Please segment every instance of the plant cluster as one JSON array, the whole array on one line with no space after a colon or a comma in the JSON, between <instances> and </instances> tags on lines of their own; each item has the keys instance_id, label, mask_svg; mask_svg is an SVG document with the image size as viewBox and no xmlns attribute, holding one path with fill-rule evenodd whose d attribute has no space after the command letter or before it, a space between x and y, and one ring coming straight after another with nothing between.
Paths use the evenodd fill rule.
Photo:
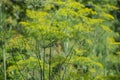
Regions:
<instances>
[{"instance_id":1,"label":"plant cluster","mask_svg":"<svg viewBox=\"0 0 120 80\"><path fill-rule=\"evenodd\" d=\"M13 1L12 0L8 2L6 0L2 0L0 4L1 6L0 19L1 17L0 26L0 46L1 44L0 51L0 67L1 73L5 73L0 76L0 79L19 80L114 80L119 80L120 70L120 61L119 63L120 57L119 46L120 42L115 41L120 35L112 29L115 25L116 18L111 12L119 9L112 3L117 1L111 1L103 0L104 6L102 2L94 0L87 1L77 0L43 0L45 1L39 0L27 0L23 1L19 0ZM7 13L8 9L11 9L11 13Z\"/></svg>"}]
</instances>

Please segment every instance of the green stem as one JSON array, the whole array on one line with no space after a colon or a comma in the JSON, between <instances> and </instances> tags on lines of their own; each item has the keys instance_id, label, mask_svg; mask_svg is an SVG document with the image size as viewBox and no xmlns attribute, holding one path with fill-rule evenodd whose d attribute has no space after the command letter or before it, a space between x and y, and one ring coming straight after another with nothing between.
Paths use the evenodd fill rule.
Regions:
<instances>
[{"instance_id":1,"label":"green stem","mask_svg":"<svg viewBox=\"0 0 120 80\"><path fill-rule=\"evenodd\" d=\"M51 59L52 54L51 56L52 51L51 53L51 48L50 46L50 50L49 61L49 80L51 80L51 61L52 57Z\"/></svg>"},{"instance_id":2,"label":"green stem","mask_svg":"<svg viewBox=\"0 0 120 80\"><path fill-rule=\"evenodd\" d=\"M40 79L42 80L42 71L41 64L39 60L40 60L40 52L39 47L40 49L39 42L40 41L36 40L36 52L37 50L36 55L38 62L39 66L40 70L39 68L40 72L39 70L40 74Z\"/></svg>"},{"instance_id":3,"label":"green stem","mask_svg":"<svg viewBox=\"0 0 120 80\"><path fill-rule=\"evenodd\" d=\"M5 49L3 49L3 58L4 70L4 80L7 80L6 69L6 58Z\"/></svg>"},{"instance_id":4,"label":"green stem","mask_svg":"<svg viewBox=\"0 0 120 80\"><path fill-rule=\"evenodd\" d=\"M6 47L2 46L3 59L4 72L4 80L8 79L7 78L6 71L6 59L5 48ZM3 24L2 21L3 23L2 15L3 17L2 13L0 16L1 18L0 22L2 27ZM1 1L0 7L0 11L3 12L5 11L1 8L2 3ZM2 37L2 42L6 40L4 40L5 35L5 33ZM5 28L1 27L2 31L3 31L5 30L3 29ZM4 33L5 32L3 32L3 33Z\"/></svg>"},{"instance_id":5,"label":"green stem","mask_svg":"<svg viewBox=\"0 0 120 80\"><path fill-rule=\"evenodd\" d=\"M45 80L45 49L44 47L43 59L43 80Z\"/></svg>"}]
</instances>

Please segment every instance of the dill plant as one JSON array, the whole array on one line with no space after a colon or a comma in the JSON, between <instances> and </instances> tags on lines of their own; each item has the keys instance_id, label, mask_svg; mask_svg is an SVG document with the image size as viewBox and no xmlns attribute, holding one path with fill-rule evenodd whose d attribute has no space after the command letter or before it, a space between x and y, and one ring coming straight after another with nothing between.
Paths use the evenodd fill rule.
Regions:
<instances>
[{"instance_id":1,"label":"dill plant","mask_svg":"<svg viewBox=\"0 0 120 80\"><path fill-rule=\"evenodd\" d=\"M81 2L78 0L78 2L74 0L51 0L41 1L41 2L38 0L38 4L37 1L33 2L26 1L29 5L31 4L34 9L31 9L30 6L26 10L26 13L27 19L19 22L21 27L23 28L24 32L25 35L21 35L13 36L8 40L8 45L4 48L9 51L7 52L15 56L11 56L13 60L12 65L10 65L7 69L7 73L10 78L14 80L22 79L27 80L25 79L36 80L82 80L102 80L106 79L105 80L118 75L119 74L118 67L117 69L118 73L116 75L115 70L111 70L112 65L108 62L112 62L113 64L118 63L115 59L111 61L111 57L117 58L114 54L119 43L115 41L114 36L115 38L116 34L111 28L113 26L114 20L115 19L110 13L111 10L115 10L118 9L114 6L108 5L106 4L104 7L99 5L94 4L94 1L95 0L90 0L93 1L92 7L93 6L95 7L91 8L87 7L85 5L86 2ZM58 47L57 48L58 42L61 47L62 48L57 51ZM107 65L111 65L110 67ZM116 79L119 78L118 76ZM32 3L36 4L34 5Z\"/></svg>"}]
</instances>

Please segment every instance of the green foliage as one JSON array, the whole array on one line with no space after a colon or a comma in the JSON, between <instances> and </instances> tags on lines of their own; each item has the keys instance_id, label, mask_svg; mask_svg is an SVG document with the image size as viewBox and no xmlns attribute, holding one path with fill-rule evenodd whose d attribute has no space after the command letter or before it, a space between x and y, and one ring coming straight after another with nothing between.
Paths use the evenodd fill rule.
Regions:
<instances>
[{"instance_id":1,"label":"green foliage","mask_svg":"<svg viewBox=\"0 0 120 80\"><path fill-rule=\"evenodd\" d=\"M116 19L110 12L118 9L113 2L117 2L115 1L102 0L104 2L98 1L92 0L88 1L78 0L44 0L46 1L38 0L27 0L23 1L23 5L19 0L14 1L10 1L2 0L2 6L4 9L6 4L11 6L9 7L0 13L3 14L2 19L0 23L7 23L2 25L0 35L1 35L0 40L1 44L4 41L3 47L1 47L0 52L0 60L3 54L7 55L6 56L7 62L7 78L11 80L108 80L112 79L119 80L120 68L119 70L120 65L119 60L120 57L118 48L120 43L116 42L115 38L119 35L113 31L113 26L114 28L114 23ZM5 67L0 61L0 68ZM1 54L4 47L5 53ZM9 13L8 9L11 9L11 12ZM0 77L2 80L1 76Z\"/></svg>"}]
</instances>

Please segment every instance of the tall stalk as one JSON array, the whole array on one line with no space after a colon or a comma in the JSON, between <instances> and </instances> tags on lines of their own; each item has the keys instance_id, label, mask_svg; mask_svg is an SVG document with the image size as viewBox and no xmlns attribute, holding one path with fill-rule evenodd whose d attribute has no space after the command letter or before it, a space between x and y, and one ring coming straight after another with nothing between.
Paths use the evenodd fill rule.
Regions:
<instances>
[{"instance_id":1,"label":"tall stalk","mask_svg":"<svg viewBox=\"0 0 120 80\"><path fill-rule=\"evenodd\" d=\"M52 49L50 45L50 49L49 53L50 53L49 58L49 80L51 80L51 62L52 56L52 52L51 48Z\"/></svg>"},{"instance_id":2,"label":"tall stalk","mask_svg":"<svg viewBox=\"0 0 120 80\"><path fill-rule=\"evenodd\" d=\"M45 80L45 48L42 49L44 49L43 58L43 80Z\"/></svg>"},{"instance_id":3,"label":"tall stalk","mask_svg":"<svg viewBox=\"0 0 120 80\"><path fill-rule=\"evenodd\" d=\"M5 49L5 44L3 43L3 42L4 40L6 44L5 38L3 37L5 37L4 30L2 26L3 26L3 25L2 21L3 23L2 15L3 17L2 13L1 13L0 18L1 16L1 22L0 20L1 25L1 29L3 32L2 39L2 43L4 46L2 45L2 49L3 56L3 60L4 72L4 80L7 80L6 67L6 56ZM1 1L0 8L0 12L2 12L4 12L1 6L2 6L2 2Z\"/></svg>"},{"instance_id":4,"label":"tall stalk","mask_svg":"<svg viewBox=\"0 0 120 80\"><path fill-rule=\"evenodd\" d=\"M39 40L36 40L36 52L37 50L36 55L38 61L39 67L40 68L39 71L40 75L40 79L42 80L43 76L42 78L42 71L41 64L39 60L40 60L40 52L39 48L40 48L39 44Z\"/></svg>"},{"instance_id":5,"label":"tall stalk","mask_svg":"<svg viewBox=\"0 0 120 80\"><path fill-rule=\"evenodd\" d=\"M4 71L4 80L7 80L6 67L6 57L5 48L3 48L3 59Z\"/></svg>"}]
</instances>

